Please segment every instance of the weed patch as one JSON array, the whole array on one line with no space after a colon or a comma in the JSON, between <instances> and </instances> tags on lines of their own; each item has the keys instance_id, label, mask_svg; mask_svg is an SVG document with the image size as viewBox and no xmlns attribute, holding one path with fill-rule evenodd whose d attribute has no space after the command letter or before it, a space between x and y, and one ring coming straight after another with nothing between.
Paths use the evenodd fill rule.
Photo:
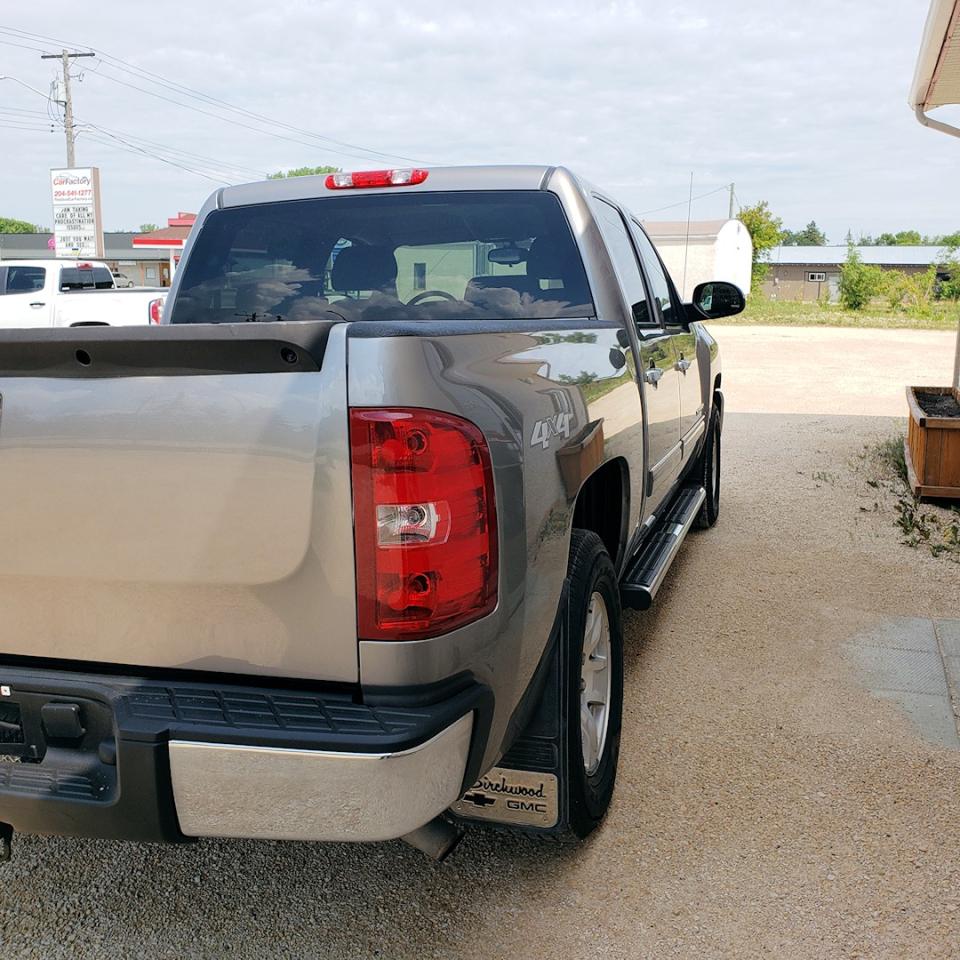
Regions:
<instances>
[{"instance_id":1,"label":"weed patch","mask_svg":"<svg viewBox=\"0 0 960 960\"><path fill-rule=\"evenodd\" d=\"M934 556L960 563L960 506L942 507L926 504L917 499L908 485L903 436L897 435L866 447L861 457L868 470L867 484L875 489L887 488L893 496L895 516L894 523L901 533L901 542L914 549L926 549Z\"/></svg>"}]
</instances>

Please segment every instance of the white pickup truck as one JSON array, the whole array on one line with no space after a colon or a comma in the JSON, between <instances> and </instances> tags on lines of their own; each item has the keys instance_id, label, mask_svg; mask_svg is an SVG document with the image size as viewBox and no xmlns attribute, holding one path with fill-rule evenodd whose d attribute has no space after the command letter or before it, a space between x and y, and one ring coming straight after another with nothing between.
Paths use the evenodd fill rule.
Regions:
<instances>
[{"instance_id":1,"label":"white pickup truck","mask_svg":"<svg viewBox=\"0 0 960 960\"><path fill-rule=\"evenodd\" d=\"M108 265L102 262L56 259L0 261L0 328L65 327L98 325L121 326L159 324L167 291L162 288L138 288L118 290Z\"/></svg>"}]
</instances>

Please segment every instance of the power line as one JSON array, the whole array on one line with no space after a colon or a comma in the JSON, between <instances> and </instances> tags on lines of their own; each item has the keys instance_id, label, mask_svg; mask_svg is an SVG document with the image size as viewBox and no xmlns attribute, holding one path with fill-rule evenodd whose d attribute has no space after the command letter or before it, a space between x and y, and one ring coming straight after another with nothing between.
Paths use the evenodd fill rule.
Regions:
<instances>
[{"instance_id":1,"label":"power line","mask_svg":"<svg viewBox=\"0 0 960 960\"><path fill-rule=\"evenodd\" d=\"M9 107L5 106L5 107L0 108L0 113L5 113L32 116L38 116L44 118L49 118L49 115L45 111L33 110L22 108Z\"/></svg>"},{"instance_id":2,"label":"power line","mask_svg":"<svg viewBox=\"0 0 960 960\"><path fill-rule=\"evenodd\" d=\"M15 123L12 119L0 118L0 125L9 129L16 129L30 131L40 131L48 133L54 132L50 124L42 125L26 125L22 123Z\"/></svg>"},{"instance_id":3,"label":"power line","mask_svg":"<svg viewBox=\"0 0 960 960\"><path fill-rule=\"evenodd\" d=\"M639 214L640 217L644 217L651 213L655 213L682 206L686 206L691 203L729 189L729 185L724 185L706 193L667 205L653 209L645 211Z\"/></svg>"},{"instance_id":4,"label":"power line","mask_svg":"<svg viewBox=\"0 0 960 960\"><path fill-rule=\"evenodd\" d=\"M31 50L35 52L45 53L46 51L41 47L18 43L8 40L4 40L0 39L0 44Z\"/></svg>"},{"instance_id":5,"label":"power line","mask_svg":"<svg viewBox=\"0 0 960 960\"><path fill-rule=\"evenodd\" d=\"M219 185L230 185L236 182L224 177L217 177L169 158L114 137L112 139L120 141L115 143L96 135L87 134L89 140L102 145L127 152L149 157L184 171L204 178Z\"/></svg>"},{"instance_id":6,"label":"power line","mask_svg":"<svg viewBox=\"0 0 960 960\"><path fill-rule=\"evenodd\" d=\"M263 178L267 176L266 172L239 164L224 162L219 159L176 148L166 143L151 140L128 132L106 127L88 122L79 121L81 126L97 131L108 136L116 136L146 147L155 149L159 152L164 154L183 157L188 161L199 161L203 164L208 164L211 169L254 176L258 178Z\"/></svg>"},{"instance_id":7,"label":"power line","mask_svg":"<svg viewBox=\"0 0 960 960\"><path fill-rule=\"evenodd\" d=\"M157 85L183 96L229 111L267 125L277 127L324 144L326 149L342 155L367 160L372 156L388 160L396 159L417 163L414 159L398 154L390 153L335 139L255 112L201 92L101 51L97 50L99 64ZM249 130L316 149L317 142L308 142L268 130L243 124L236 120L206 111L190 104L168 98L157 93L126 82L102 72L98 69L89 71L95 76L110 80L145 94ZM50 36L7 27L0 27L0 33L20 39L44 40L59 44L67 42Z\"/></svg>"},{"instance_id":8,"label":"power line","mask_svg":"<svg viewBox=\"0 0 960 960\"><path fill-rule=\"evenodd\" d=\"M318 145L302 139L267 130L190 105L120 79L97 71L90 71L90 75L112 82L155 98L218 120L222 122L261 134L316 149ZM351 153L333 148L326 148L331 152L369 161L369 157Z\"/></svg>"},{"instance_id":9,"label":"power line","mask_svg":"<svg viewBox=\"0 0 960 960\"><path fill-rule=\"evenodd\" d=\"M75 117L74 128L76 132L97 131L102 135L121 143L126 151L153 158L165 163L170 162L188 172L205 177L217 183L234 182L248 178L250 174L258 178L266 177L265 172L239 164L226 163L211 157L197 154L121 131L86 122ZM15 107L0 107L0 126L6 129L34 132L52 132L53 125L63 126L64 121L60 116L49 113L56 101L49 97L46 101L47 112ZM109 146L109 141L98 138L94 141Z\"/></svg>"},{"instance_id":10,"label":"power line","mask_svg":"<svg viewBox=\"0 0 960 960\"><path fill-rule=\"evenodd\" d=\"M146 78L173 91L208 104L218 106L240 115L330 144L353 151L361 151L366 154L392 161L398 159L417 164L415 159L397 154L385 152L322 135L286 122L274 119L201 92L182 84L164 78L160 75L134 65L117 57L99 52L100 58L110 61L106 66L132 74L140 78ZM123 65L118 67L113 64Z\"/></svg>"}]
</instances>

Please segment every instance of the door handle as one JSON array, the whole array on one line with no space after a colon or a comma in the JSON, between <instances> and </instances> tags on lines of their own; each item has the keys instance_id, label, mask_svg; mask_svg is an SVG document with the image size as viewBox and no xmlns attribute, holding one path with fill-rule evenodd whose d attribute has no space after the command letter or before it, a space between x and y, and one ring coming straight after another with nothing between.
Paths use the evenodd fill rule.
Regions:
<instances>
[{"instance_id":1,"label":"door handle","mask_svg":"<svg viewBox=\"0 0 960 960\"><path fill-rule=\"evenodd\" d=\"M45 302L33 302L28 305L32 308L39 308L45 306Z\"/></svg>"},{"instance_id":2,"label":"door handle","mask_svg":"<svg viewBox=\"0 0 960 960\"><path fill-rule=\"evenodd\" d=\"M692 364L691 365L691 361L684 359L682 356L675 364L676 369L680 371L685 374Z\"/></svg>"},{"instance_id":3,"label":"door handle","mask_svg":"<svg viewBox=\"0 0 960 960\"><path fill-rule=\"evenodd\" d=\"M644 378L646 382L656 387L664 374L664 370L656 366L652 366L644 372Z\"/></svg>"}]
</instances>

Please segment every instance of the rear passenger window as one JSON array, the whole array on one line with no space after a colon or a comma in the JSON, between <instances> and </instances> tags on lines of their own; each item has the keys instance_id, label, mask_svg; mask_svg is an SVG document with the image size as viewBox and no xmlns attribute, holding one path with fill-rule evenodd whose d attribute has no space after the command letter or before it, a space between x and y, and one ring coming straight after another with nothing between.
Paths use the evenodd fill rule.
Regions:
<instances>
[{"instance_id":1,"label":"rear passenger window","mask_svg":"<svg viewBox=\"0 0 960 960\"><path fill-rule=\"evenodd\" d=\"M219 323L328 320L492 320L594 317L595 311L581 257L558 197L542 190L351 193L304 200L274 202L215 210L206 218L193 243L192 253L181 270L177 299L172 308L172 323Z\"/></svg>"},{"instance_id":2,"label":"rear passenger window","mask_svg":"<svg viewBox=\"0 0 960 960\"><path fill-rule=\"evenodd\" d=\"M670 325L679 323L679 312L675 307L671 296L669 281L653 245L643 230L635 221L631 221L631 229L643 262L646 273L650 283L652 292L660 307L661 312L665 324Z\"/></svg>"},{"instance_id":3,"label":"rear passenger window","mask_svg":"<svg viewBox=\"0 0 960 960\"><path fill-rule=\"evenodd\" d=\"M656 316L651 314L647 301L646 292L636 255L621 213L613 206L597 197L597 221L611 256L633 314L634 322L638 324L648 324L657 322Z\"/></svg>"},{"instance_id":4,"label":"rear passenger window","mask_svg":"<svg viewBox=\"0 0 960 960\"><path fill-rule=\"evenodd\" d=\"M60 287L61 291L89 289L109 289L113 287L114 283L112 275L108 269L100 267L79 266L81 267L65 267L61 269L60 278Z\"/></svg>"},{"instance_id":5,"label":"rear passenger window","mask_svg":"<svg viewBox=\"0 0 960 960\"><path fill-rule=\"evenodd\" d=\"M8 266L6 270L6 280L2 292L6 294L29 293L43 290L45 279L45 269L28 266Z\"/></svg>"}]
</instances>

